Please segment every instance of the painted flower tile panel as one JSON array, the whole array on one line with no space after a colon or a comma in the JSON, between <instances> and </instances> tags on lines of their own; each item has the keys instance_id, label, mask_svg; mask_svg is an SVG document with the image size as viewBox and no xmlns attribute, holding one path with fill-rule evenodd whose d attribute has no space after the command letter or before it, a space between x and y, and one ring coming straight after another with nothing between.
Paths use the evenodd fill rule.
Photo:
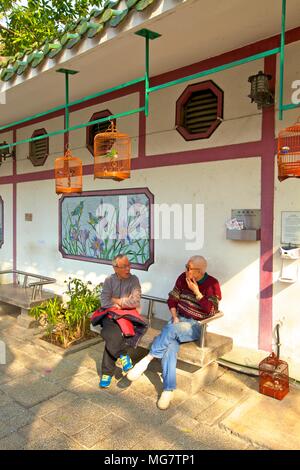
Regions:
<instances>
[{"instance_id":1,"label":"painted flower tile panel","mask_svg":"<svg viewBox=\"0 0 300 470\"><path fill-rule=\"evenodd\" d=\"M131 262L138 265L147 264L151 255L150 242L151 227L150 208L151 201L148 194L144 193L133 194L115 194L103 195L99 194L93 195L67 196L63 198L61 205L61 223L60 246L63 255L77 259L89 259L93 261L111 261L118 253L126 254Z\"/></svg>"}]
</instances>

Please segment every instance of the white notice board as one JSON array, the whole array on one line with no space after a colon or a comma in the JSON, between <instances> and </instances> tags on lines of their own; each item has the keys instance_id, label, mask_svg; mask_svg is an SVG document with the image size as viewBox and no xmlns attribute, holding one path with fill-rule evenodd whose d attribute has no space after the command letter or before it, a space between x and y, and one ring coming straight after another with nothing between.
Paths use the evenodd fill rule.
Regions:
<instances>
[{"instance_id":1,"label":"white notice board","mask_svg":"<svg viewBox=\"0 0 300 470\"><path fill-rule=\"evenodd\" d=\"M290 243L295 245L300 244L300 211L282 211L281 238L281 243Z\"/></svg>"}]
</instances>

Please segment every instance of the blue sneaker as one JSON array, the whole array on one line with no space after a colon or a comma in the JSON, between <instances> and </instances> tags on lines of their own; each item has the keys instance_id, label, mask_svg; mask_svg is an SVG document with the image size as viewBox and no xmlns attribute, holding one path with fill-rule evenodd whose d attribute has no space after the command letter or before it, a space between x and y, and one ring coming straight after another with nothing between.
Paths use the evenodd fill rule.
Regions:
<instances>
[{"instance_id":1,"label":"blue sneaker","mask_svg":"<svg viewBox=\"0 0 300 470\"><path fill-rule=\"evenodd\" d=\"M103 374L100 381L99 386L99 387L104 388L108 388L110 386L112 378L112 376L107 375Z\"/></svg>"},{"instance_id":2,"label":"blue sneaker","mask_svg":"<svg viewBox=\"0 0 300 470\"><path fill-rule=\"evenodd\" d=\"M122 369L125 373L126 372L132 368L133 366L131 359L128 355L122 355L121 354L120 359L122 365Z\"/></svg>"}]
</instances>

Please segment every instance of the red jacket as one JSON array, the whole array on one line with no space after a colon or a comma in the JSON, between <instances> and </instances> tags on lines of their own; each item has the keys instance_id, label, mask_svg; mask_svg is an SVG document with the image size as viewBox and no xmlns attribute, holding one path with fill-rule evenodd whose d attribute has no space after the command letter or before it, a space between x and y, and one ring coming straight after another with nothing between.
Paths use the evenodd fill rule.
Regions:
<instances>
[{"instance_id":1,"label":"red jacket","mask_svg":"<svg viewBox=\"0 0 300 470\"><path fill-rule=\"evenodd\" d=\"M139 341L146 331L148 326L144 319L136 309L129 309L123 310L112 307L104 309L100 308L93 313L91 317L91 322L93 326L100 325L102 326L102 321L105 316L114 319L119 326L123 334L126 339L127 344L132 347L136 347Z\"/></svg>"}]
</instances>

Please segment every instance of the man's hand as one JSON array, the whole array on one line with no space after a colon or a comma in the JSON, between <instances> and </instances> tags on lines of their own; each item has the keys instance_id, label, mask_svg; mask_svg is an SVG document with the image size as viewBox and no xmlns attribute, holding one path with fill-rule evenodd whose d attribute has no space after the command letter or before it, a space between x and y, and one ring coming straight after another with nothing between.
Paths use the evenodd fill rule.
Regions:
<instances>
[{"instance_id":1,"label":"man's hand","mask_svg":"<svg viewBox=\"0 0 300 470\"><path fill-rule=\"evenodd\" d=\"M189 288L195 295L199 294L200 292L197 284L194 280L187 277L186 276L186 281Z\"/></svg>"},{"instance_id":2,"label":"man's hand","mask_svg":"<svg viewBox=\"0 0 300 470\"><path fill-rule=\"evenodd\" d=\"M114 307L118 308L122 308L121 300L120 298L116 298L112 297L112 299L111 299L114 305Z\"/></svg>"},{"instance_id":3,"label":"man's hand","mask_svg":"<svg viewBox=\"0 0 300 470\"><path fill-rule=\"evenodd\" d=\"M170 311L172 316L172 321L175 325L175 323L179 323L179 317L178 319L176 308L172 307L171 309L170 307Z\"/></svg>"},{"instance_id":4,"label":"man's hand","mask_svg":"<svg viewBox=\"0 0 300 470\"><path fill-rule=\"evenodd\" d=\"M186 281L189 288L194 294L196 296L197 300L201 300L201 299L203 296L200 291L198 285L194 279L189 279L191 278L186 277Z\"/></svg>"}]
</instances>

